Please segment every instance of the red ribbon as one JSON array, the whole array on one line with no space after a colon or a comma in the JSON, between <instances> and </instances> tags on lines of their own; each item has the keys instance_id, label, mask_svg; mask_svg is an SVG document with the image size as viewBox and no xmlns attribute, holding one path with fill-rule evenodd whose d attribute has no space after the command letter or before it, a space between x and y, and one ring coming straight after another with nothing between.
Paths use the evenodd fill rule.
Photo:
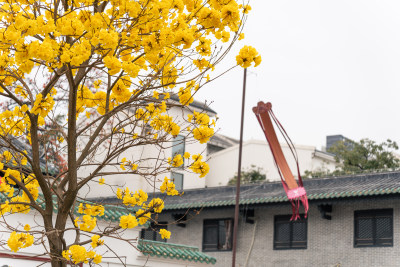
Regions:
<instances>
[{"instance_id":1,"label":"red ribbon","mask_svg":"<svg viewBox=\"0 0 400 267\"><path fill-rule=\"evenodd\" d=\"M300 201L303 205L305 210L305 219L309 208L305 187L304 189L299 168L298 158L296 150L291 140L281 124L275 116L272 110L272 106L271 102L265 103L261 101L257 105L253 110L267 139L271 151L279 174L281 178L282 184L290 202L291 202L293 213L291 220L296 220L300 218L299 211ZM274 122L286 141L296 161L298 177L298 184L296 181L291 171L284 155L280 144L278 141L272 121Z\"/></svg>"}]
</instances>

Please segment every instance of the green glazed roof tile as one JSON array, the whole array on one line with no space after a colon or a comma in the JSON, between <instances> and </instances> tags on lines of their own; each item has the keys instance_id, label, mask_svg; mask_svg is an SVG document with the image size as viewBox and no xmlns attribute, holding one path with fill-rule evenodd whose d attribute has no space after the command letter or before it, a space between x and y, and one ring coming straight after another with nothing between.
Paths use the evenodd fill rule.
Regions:
<instances>
[{"instance_id":1,"label":"green glazed roof tile","mask_svg":"<svg viewBox=\"0 0 400 267\"><path fill-rule=\"evenodd\" d=\"M201 252L199 250L197 247L166 243L162 242L146 240L141 239L138 243L138 249L145 255L160 257L168 258L172 259L185 260L210 264L216 264L216 259Z\"/></svg>"}]
</instances>

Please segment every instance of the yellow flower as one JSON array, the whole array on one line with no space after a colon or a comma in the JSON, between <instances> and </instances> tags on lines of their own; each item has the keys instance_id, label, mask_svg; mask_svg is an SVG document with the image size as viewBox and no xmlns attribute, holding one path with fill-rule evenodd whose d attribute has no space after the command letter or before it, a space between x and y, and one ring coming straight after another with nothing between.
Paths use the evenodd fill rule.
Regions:
<instances>
[{"instance_id":1,"label":"yellow flower","mask_svg":"<svg viewBox=\"0 0 400 267\"><path fill-rule=\"evenodd\" d=\"M118 199L122 199L123 195L123 193L121 189L119 188L118 187L116 194Z\"/></svg>"},{"instance_id":2,"label":"yellow flower","mask_svg":"<svg viewBox=\"0 0 400 267\"><path fill-rule=\"evenodd\" d=\"M183 157L186 159L189 159L190 157L190 153L189 152L185 152Z\"/></svg>"},{"instance_id":3,"label":"yellow flower","mask_svg":"<svg viewBox=\"0 0 400 267\"><path fill-rule=\"evenodd\" d=\"M62 255L63 255L64 258L68 260L72 260L75 264L83 262L87 262L87 251L85 247L78 245L72 245L67 251L63 251Z\"/></svg>"},{"instance_id":4,"label":"yellow flower","mask_svg":"<svg viewBox=\"0 0 400 267\"><path fill-rule=\"evenodd\" d=\"M171 233L171 232L165 229L160 229L160 230L159 232L163 240L164 239L170 239Z\"/></svg>"},{"instance_id":5,"label":"yellow flower","mask_svg":"<svg viewBox=\"0 0 400 267\"><path fill-rule=\"evenodd\" d=\"M170 178L169 180L166 176L164 179L164 181L160 188L161 193L167 192L167 195L179 195L179 193L175 188L175 184L172 182L170 182Z\"/></svg>"},{"instance_id":6,"label":"yellow flower","mask_svg":"<svg viewBox=\"0 0 400 267\"><path fill-rule=\"evenodd\" d=\"M102 82L101 80L98 80L93 83L93 84L96 89L99 89Z\"/></svg>"},{"instance_id":7,"label":"yellow flower","mask_svg":"<svg viewBox=\"0 0 400 267\"><path fill-rule=\"evenodd\" d=\"M34 241L34 239L32 235L23 233L16 233L15 231L13 232L12 232L7 242L8 245L13 252L17 252L19 249L28 247L32 245Z\"/></svg>"},{"instance_id":8,"label":"yellow flower","mask_svg":"<svg viewBox=\"0 0 400 267\"><path fill-rule=\"evenodd\" d=\"M129 228L133 228L137 226L138 225L138 221L137 221L136 217L130 214L128 215L124 215L120 217L120 224L119 224L121 228L125 229Z\"/></svg>"},{"instance_id":9,"label":"yellow flower","mask_svg":"<svg viewBox=\"0 0 400 267\"><path fill-rule=\"evenodd\" d=\"M93 261L96 265L97 264L101 263L102 259L102 256L98 254L97 253L93 259Z\"/></svg>"},{"instance_id":10,"label":"yellow flower","mask_svg":"<svg viewBox=\"0 0 400 267\"><path fill-rule=\"evenodd\" d=\"M245 6L239 5L242 6L243 10L244 15L245 14L249 14L247 13L252 9L250 5L243 5Z\"/></svg>"},{"instance_id":11,"label":"yellow flower","mask_svg":"<svg viewBox=\"0 0 400 267\"><path fill-rule=\"evenodd\" d=\"M158 99L159 99L159 93L157 91L153 91L153 98Z\"/></svg>"},{"instance_id":12,"label":"yellow flower","mask_svg":"<svg viewBox=\"0 0 400 267\"><path fill-rule=\"evenodd\" d=\"M149 208L154 208L154 212L157 213L161 213L164 207L164 201L162 199L158 198L153 198L155 199L152 199L148 205Z\"/></svg>"},{"instance_id":13,"label":"yellow flower","mask_svg":"<svg viewBox=\"0 0 400 267\"><path fill-rule=\"evenodd\" d=\"M191 88L186 88L185 90L182 86L182 88L180 88L178 93L179 99L179 101L181 104L186 106L190 104L194 101L194 97L193 99L190 89Z\"/></svg>"},{"instance_id":14,"label":"yellow flower","mask_svg":"<svg viewBox=\"0 0 400 267\"><path fill-rule=\"evenodd\" d=\"M193 131L193 134L194 138L198 140L201 144L206 143L208 142L210 138L214 135L214 129L207 126L201 126L197 128L196 127Z\"/></svg>"},{"instance_id":15,"label":"yellow flower","mask_svg":"<svg viewBox=\"0 0 400 267\"><path fill-rule=\"evenodd\" d=\"M79 225L80 230L89 232L93 230L95 228L96 224L97 221L95 217L91 217L90 215L84 215L82 218L82 220L79 220L79 218L76 218L75 221L75 225L78 225L78 222L82 222Z\"/></svg>"},{"instance_id":16,"label":"yellow flower","mask_svg":"<svg viewBox=\"0 0 400 267\"><path fill-rule=\"evenodd\" d=\"M24 227L25 232L26 231L30 231L30 225L28 224L27 223Z\"/></svg>"},{"instance_id":17,"label":"yellow flower","mask_svg":"<svg viewBox=\"0 0 400 267\"><path fill-rule=\"evenodd\" d=\"M139 209L136 213L136 217L140 219L137 220L139 220L139 224L142 225L146 223L150 218L151 217L151 213L149 212L145 213L145 210L141 209Z\"/></svg>"},{"instance_id":18,"label":"yellow flower","mask_svg":"<svg viewBox=\"0 0 400 267\"><path fill-rule=\"evenodd\" d=\"M105 179L103 177L99 179L99 183L100 185L104 185L105 181Z\"/></svg>"},{"instance_id":19,"label":"yellow flower","mask_svg":"<svg viewBox=\"0 0 400 267\"><path fill-rule=\"evenodd\" d=\"M237 64L244 68L249 68L254 61L254 67L257 67L261 62L261 57L258 53L254 47L248 46L244 46L240 51L238 55L236 56Z\"/></svg>"},{"instance_id":20,"label":"yellow flower","mask_svg":"<svg viewBox=\"0 0 400 267\"><path fill-rule=\"evenodd\" d=\"M209 165L205 162L200 161L202 160L198 160L194 162L189 168L190 169L195 173L196 173L200 174L200 178L204 177L209 171Z\"/></svg>"},{"instance_id":21,"label":"yellow flower","mask_svg":"<svg viewBox=\"0 0 400 267\"><path fill-rule=\"evenodd\" d=\"M177 154L172 160L172 166L174 167L178 167L182 165L183 163L183 159L181 154Z\"/></svg>"},{"instance_id":22,"label":"yellow flower","mask_svg":"<svg viewBox=\"0 0 400 267\"><path fill-rule=\"evenodd\" d=\"M100 246L104 244L104 240L101 240L99 235L93 235L91 238L92 241L91 244L92 247L95 248L98 246Z\"/></svg>"}]
</instances>

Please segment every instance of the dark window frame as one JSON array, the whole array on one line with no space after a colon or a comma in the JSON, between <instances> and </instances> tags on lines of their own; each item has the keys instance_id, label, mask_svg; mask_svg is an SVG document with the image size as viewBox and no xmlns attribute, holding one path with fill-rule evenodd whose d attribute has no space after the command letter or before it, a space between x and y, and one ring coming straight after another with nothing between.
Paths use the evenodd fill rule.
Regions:
<instances>
[{"instance_id":1,"label":"dark window frame","mask_svg":"<svg viewBox=\"0 0 400 267\"><path fill-rule=\"evenodd\" d=\"M393 229L393 208L389 209L380 209L362 210L358 210L354 211L354 233L353 242L354 248L371 247L393 247L394 232ZM377 226L377 218L390 218L390 233L391 237L383 237L381 238L377 237L377 230L379 226ZM363 238L365 239L359 237L359 227L357 222L361 219L370 219L372 223L372 238Z\"/></svg>"},{"instance_id":2,"label":"dark window frame","mask_svg":"<svg viewBox=\"0 0 400 267\"><path fill-rule=\"evenodd\" d=\"M157 224L151 223L151 225L147 228L141 229L140 236L140 237L142 240L146 240L162 242L167 242L167 240L166 239L162 239L159 233L159 230L162 229L168 229L168 223L166 222L160 222ZM152 232L153 236L152 239L145 239L145 231Z\"/></svg>"},{"instance_id":3,"label":"dark window frame","mask_svg":"<svg viewBox=\"0 0 400 267\"><path fill-rule=\"evenodd\" d=\"M274 216L274 226L273 249L276 250L289 250L296 249L294 250L303 249L307 249L308 243L308 220L301 215L301 219L299 219L296 221L290 221L292 215L278 215ZM277 240L277 225L279 224L288 224L290 233L289 234L289 241L286 242L286 244L281 241ZM293 225L296 223L301 223L305 225L305 240L295 241L293 239L294 234L293 229ZM297 242L297 246L295 243L293 242Z\"/></svg>"},{"instance_id":4,"label":"dark window frame","mask_svg":"<svg viewBox=\"0 0 400 267\"><path fill-rule=\"evenodd\" d=\"M233 218L219 218L217 219L204 219L203 222L203 230L202 247L202 251L207 252L227 252L232 251L233 239L233 222L234 224ZM230 221L231 228L230 235L230 248L228 249L219 249L218 246L220 241L219 238L220 234L219 233L219 226L218 228L219 221L225 221L228 220ZM217 234L218 240L216 246L216 248L205 248L206 231L207 225L206 227L206 223L213 224L211 223L216 223L217 225L217 229L218 233Z\"/></svg>"}]
</instances>

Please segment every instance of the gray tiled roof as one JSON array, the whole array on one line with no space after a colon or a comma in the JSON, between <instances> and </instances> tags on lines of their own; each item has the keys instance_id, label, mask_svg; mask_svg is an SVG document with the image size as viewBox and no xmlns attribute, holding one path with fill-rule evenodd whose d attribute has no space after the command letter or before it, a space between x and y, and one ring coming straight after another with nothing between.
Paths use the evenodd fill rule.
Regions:
<instances>
[{"instance_id":1,"label":"gray tiled roof","mask_svg":"<svg viewBox=\"0 0 400 267\"><path fill-rule=\"evenodd\" d=\"M212 114L215 115L217 114L214 110L210 108L208 104L206 102L202 102L197 100L194 100L193 102L189 104L189 106L194 107L200 109L196 111L201 111L203 110ZM178 95L174 94L171 94L170 98L175 101L179 102L179 98Z\"/></svg>"},{"instance_id":2,"label":"gray tiled roof","mask_svg":"<svg viewBox=\"0 0 400 267\"><path fill-rule=\"evenodd\" d=\"M26 150L28 157L31 157L32 153L32 151L31 146L14 137L10 136L7 140L11 143L11 145L17 149L18 150L22 151ZM44 159L45 153L42 153L42 157L39 158L40 166L42 172L54 175L58 173L58 168L49 162L46 162L45 157ZM5 151L10 151L12 152L14 150L4 139L0 139L0 154L1 154ZM29 161L27 165L28 166L30 167Z\"/></svg>"},{"instance_id":3,"label":"gray tiled roof","mask_svg":"<svg viewBox=\"0 0 400 267\"><path fill-rule=\"evenodd\" d=\"M400 196L400 171L391 172L364 174L331 178L326 178L320 179L316 178L303 181L310 201L330 199L335 199L339 200L349 198L356 198L383 195L396 196ZM218 187L186 190L181 197L166 197L165 202L165 209L168 210L206 207L233 206L235 203L235 187L231 186ZM280 203L288 201L280 182L268 183L247 185L241 186L240 200L240 204L257 204ZM106 198L101 200L107 203L113 203L121 201L115 198ZM165 195L156 194L157 197L165 197Z\"/></svg>"},{"instance_id":4,"label":"gray tiled roof","mask_svg":"<svg viewBox=\"0 0 400 267\"><path fill-rule=\"evenodd\" d=\"M239 144L239 140L216 133L211 137L209 143L207 144L211 144L216 145L220 147L226 148Z\"/></svg>"}]
</instances>

